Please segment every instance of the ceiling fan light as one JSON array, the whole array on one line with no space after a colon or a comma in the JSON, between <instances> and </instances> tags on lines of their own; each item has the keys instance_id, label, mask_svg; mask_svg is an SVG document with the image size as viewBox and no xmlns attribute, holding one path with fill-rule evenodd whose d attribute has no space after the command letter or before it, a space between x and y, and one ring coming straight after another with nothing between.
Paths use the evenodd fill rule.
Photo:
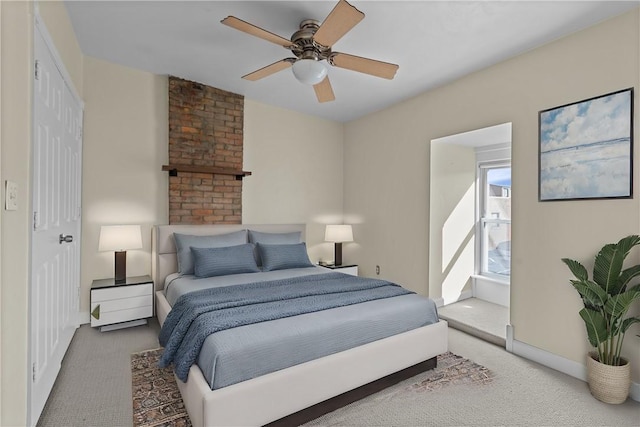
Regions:
<instances>
[{"instance_id":1,"label":"ceiling fan light","mask_svg":"<svg viewBox=\"0 0 640 427\"><path fill-rule=\"evenodd\" d=\"M325 64L314 59L299 59L293 64L292 69L294 76L302 83L310 85L315 85L323 81L328 72L327 68Z\"/></svg>"}]
</instances>

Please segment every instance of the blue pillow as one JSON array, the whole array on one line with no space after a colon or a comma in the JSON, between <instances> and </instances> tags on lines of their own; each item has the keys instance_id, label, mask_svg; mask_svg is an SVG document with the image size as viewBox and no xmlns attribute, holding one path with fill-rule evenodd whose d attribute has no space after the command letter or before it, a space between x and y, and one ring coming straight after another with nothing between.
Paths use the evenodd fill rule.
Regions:
<instances>
[{"instance_id":1,"label":"blue pillow","mask_svg":"<svg viewBox=\"0 0 640 427\"><path fill-rule=\"evenodd\" d=\"M254 253L254 245L249 243L241 245L216 248L202 248L192 247L191 250L193 254L194 262L194 273L196 277L207 277L259 272L260 270L255 262Z\"/></svg>"},{"instance_id":2,"label":"blue pillow","mask_svg":"<svg viewBox=\"0 0 640 427\"><path fill-rule=\"evenodd\" d=\"M256 244L269 244L273 245L286 244L296 244L301 242L301 232L272 233L260 232L252 230L248 230L248 242ZM259 266L263 264L259 253L256 249L255 254L256 260Z\"/></svg>"},{"instance_id":3,"label":"blue pillow","mask_svg":"<svg viewBox=\"0 0 640 427\"><path fill-rule=\"evenodd\" d=\"M262 265L263 271L269 271L285 269L309 267L314 267L310 261L307 252L305 243L291 244L282 244L272 245L257 243L258 251L262 260Z\"/></svg>"},{"instance_id":4,"label":"blue pillow","mask_svg":"<svg viewBox=\"0 0 640 427\"><path fill-rule=\"evenodd\" d=\"M260 232L252 230L248 230L249 240L250 243L279 244L293 244L300 243L301 239L301 232L274 233L270 233Z\"/></svg>"},{"instance_id":5,"label":"blue pillow","mask_svg":"<svg viewBox=\"0 0 640 427\"><path fill-rule=\"evenodd\" d=\"M177 251L178 271L180 275L190 275L194 274L194 264L191 249L191 247L204 248L215 248L240 245L247 243L247 230L239 230L241 231L217 235L201 235L203 236L174 233L174 239Z\"/></svg>"}]
</instances>

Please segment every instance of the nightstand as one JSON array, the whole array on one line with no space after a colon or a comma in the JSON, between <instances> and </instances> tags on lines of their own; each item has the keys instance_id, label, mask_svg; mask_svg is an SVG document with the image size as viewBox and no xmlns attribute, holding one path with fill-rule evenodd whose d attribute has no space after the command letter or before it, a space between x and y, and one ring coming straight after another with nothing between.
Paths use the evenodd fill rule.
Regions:
<instances>
[{"instance_id":1,"label":"nightstand","mask_svg":"<svg viewBox=\"0 0 640 427\"><path fill-rule=\"evenodd\" d=\"M321 267L329 269L338 272L355 276L359 275L358 274L358 266L356 265L343 265L345 264L337 266L333 265L320 265Z\"/></svg>"},{"instance_id":2,"label":"nightstand","mask_svg":"<svg viewBox=\"0 0 640 427\"><path fill-rule=\"evenodd\" d=\"M127 277L125 283L115 283L115 278L94 280L91 287L91 294L90 315L92 327L99 327L102 332L145 324L147 323L146 318L153 317L153 282L150 276Z\"/></svg>"}]
</instances>

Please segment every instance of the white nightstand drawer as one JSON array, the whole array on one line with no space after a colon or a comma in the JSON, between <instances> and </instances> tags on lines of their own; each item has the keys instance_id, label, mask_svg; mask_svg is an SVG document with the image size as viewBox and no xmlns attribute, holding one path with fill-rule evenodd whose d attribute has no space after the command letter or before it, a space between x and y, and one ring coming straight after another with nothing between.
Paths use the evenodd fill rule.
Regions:
<instances>
[{"instance_id":1,"label":"white nightstand drawer","mask_svg":"<svg viewBox=\"0 0 640 427\"><path fill-rule=\"evenodd\" d=\"M121 299L131 298L141 296L148 296L152 294L153 288L153 283L145 283L145 284L125 286L115 287L100 289L93 289L91 292L91 298L92 302L98 302Z\"/></svg>"},{"instance_id":2,"label":"white nightstand drawer","mask_svg":"<svg viewBox=\"0 0 640 427\"><path fill-rule=\"evenodd\" d=\"M109 330L146 323L146 318L153 317L153 280L147 275L145 276L127 277L125 281L116 283L114 279L104 279L94 280L91 289L90 318L92 327L101 326L101 330Z\"/></svg>"},{"instance_id":3,"label":"white nightstand drawer","mask_svg":"<svg viewBox=\"0 0 640 427\"><path fill-rule=\"evenodd\" d=\"M121 310L148 306L152 306L152 299L148 296L139 296L130 298L114 300L102 301L93 301L91 305L91 312L93 312L96 306L100 306L100 313L106 313Z\"/></svg>"},{"instance_id":4,"label":"white nightstand drawer","mask_svg":"<svg viewBox=\"0 0 640 427\"><path fill-rule=\"evenodd\" d=\"M145 306L143 307L138 307L127 309L108 312L104 313L100 311L100 319L95 319L93 315L91 317L91 326L93 327L123 322L150 317L153 315L153 306ZM94 307L92 307L93 312Z\"/></svg>"},{"instance_id":5,"label":"white nightstand drawer","mask_svg":"<svg viewBox=\"0 0 640 427\"><path fill-rule=\"evenodd\" d=\"M145 309L144 313L149 313L143 317L152 317L152 299L148 296L140 296L130 298L104 301L100 302L92 302L91 307L91 326L99 326L103 324L133 320L128 317L138 309ZM133 318L139 318L140 316Z\"/></svg>"}]
</instances>

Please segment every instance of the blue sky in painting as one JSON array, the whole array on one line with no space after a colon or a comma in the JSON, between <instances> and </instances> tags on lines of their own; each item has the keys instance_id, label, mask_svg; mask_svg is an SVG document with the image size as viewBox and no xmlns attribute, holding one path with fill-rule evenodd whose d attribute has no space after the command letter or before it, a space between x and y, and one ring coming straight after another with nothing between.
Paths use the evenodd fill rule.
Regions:
<instances>
[{"instance_id":1,"label":"blue sky in painting","mask_svg":"<svg viewBox=\"0 0 640 427\"><path fill-rule=\"evenodd\" d=\"M630 90L612 95L564 107L541 113L541 151L543 152L559 149L585 145L628 136L630 132Z\"/></svg>"}]
</instances>

